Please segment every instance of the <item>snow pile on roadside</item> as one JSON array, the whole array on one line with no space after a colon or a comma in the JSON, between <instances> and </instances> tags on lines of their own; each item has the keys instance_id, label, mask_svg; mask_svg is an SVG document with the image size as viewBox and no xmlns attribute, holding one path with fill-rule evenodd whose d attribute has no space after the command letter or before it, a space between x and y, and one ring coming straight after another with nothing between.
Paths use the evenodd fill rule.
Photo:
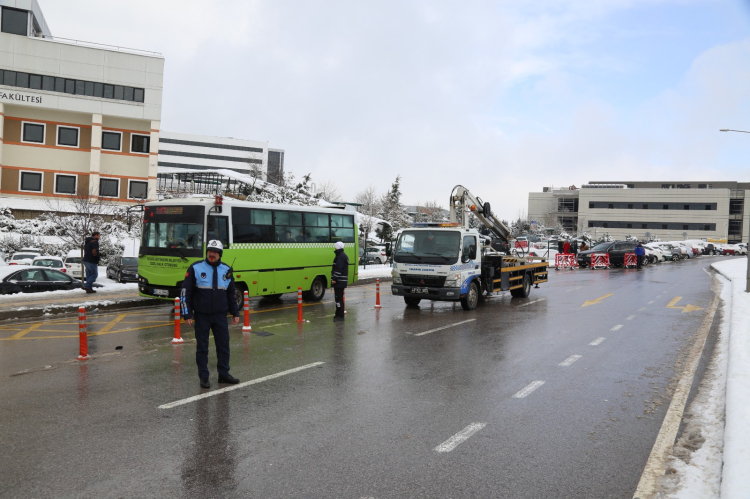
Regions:
<instances>
[{"instance_id":1,"label":"snow pile on roadside","mask_svg":"<svg viewBox=\"0 0 750 499\"><path fill-rule=\"evenodd\" d=\"M367 265L366 270L363 266L359 266L358 271L358 279L376 278L391 277L392 267L388 264L384 264L382 265Z\"/></svg>"},{"instance_id":2,"label":"snow pile on roadside","mask_svg":"<svg viewBox=\"0 0 750 499\"><path fill-rule=\"evenodd\" d=\"M750 427L750 351L750 293L745 292L746 282L747 258L714 263L713 268L732 281L731 286L732 291L728 345L728 363L726 377L726 420L724 444L724 463L721 487L721 497L726 499L745 498L750 496Z\"/></svg>"},{"instance_id":3,"label":"snow pile on roadside","mask_svg":"<svg viewBox=\"0 0 750 499\"><path fill-rule=\"evenodd\" d=\"M0 295L0 303L6 303L11 304L14 302L22 301L27 302L36 300L45 301L51 298L66 297L74 298L79 296L81 297L94 298L90 295L86 294L80 287L79 289L52 291L33 293L29 293L6 295ZM121 284L115 283L107 284L104 287L96 288L97 292L109 292L132 291L137 291L137 283L131 283Z\"/></svg>"},{"instance_id":4,"label":"snow pile on roadside","mask_svg":"<svg viewBox=\"0 0 750 499\"><path fill-rule=\"evenodd\" d=\"M687 421L680 438L673 448L672 454L667 463L667 474L658 480L659 492L656 497L674 499L701 499L718 498L721 486L722 466L722 455L724 444L726 374L728 355L728 341L730 334L730 318L725 316L722 322L714 351L696 396L685 414ZM732 297L732 287L730 282L720 276L723 285L720 299L726 304L725 312L731 311Z\"/></svg>"}]
</instances>

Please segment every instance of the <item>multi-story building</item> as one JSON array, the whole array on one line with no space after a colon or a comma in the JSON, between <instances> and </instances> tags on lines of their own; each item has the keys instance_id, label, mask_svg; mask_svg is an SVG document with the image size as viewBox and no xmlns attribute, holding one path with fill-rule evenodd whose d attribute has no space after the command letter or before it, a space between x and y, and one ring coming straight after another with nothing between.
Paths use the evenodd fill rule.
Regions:
<instances>
[{"instance_id":1,"label":"multi-story building","mask_svg":"<svg viewBox=\"0 0 750 499\"><path fill-rule=\"evenodd\" d=\"M639 238L657 237L662 240L673 240L710 238L732 242L747 242L750 229L750 184L731 181L699 182L632 182L597 181L577 187L555 188L544 188L543 192L529 193L528 212L529 219L549 227L559 223L569 232L585 232L593 235L606 233L617 239L633 236Z\"/></svg>"},{"instance_id":2,"label":"multi-story building","mask_svg":"<svg viewBox=\"0 0 750 499\"><path fill-rule=\"evenodd\" d=\"M158 163L160 167L176 168L190 170L229 170L244 174L253 175L260 179L278 183L279 175L283 178L283 150L268 148L268 142L263 142L239 139L188 134L162 131L160 135L160 141Z\"/></svg>"},{"instance_id":3,"label":"multi-story building","mask_svg":"<svg viewBox=\"0 0 750 499\"><path fill-rule=\"evenodd\" d=\"M155 198L156 193L157 160L161 114L164 58L157 53L53 37L36 0L0 0L0 196L8 198L70 198L74 196L92 196L124 204Z\"/></svg>"}]
</instances>

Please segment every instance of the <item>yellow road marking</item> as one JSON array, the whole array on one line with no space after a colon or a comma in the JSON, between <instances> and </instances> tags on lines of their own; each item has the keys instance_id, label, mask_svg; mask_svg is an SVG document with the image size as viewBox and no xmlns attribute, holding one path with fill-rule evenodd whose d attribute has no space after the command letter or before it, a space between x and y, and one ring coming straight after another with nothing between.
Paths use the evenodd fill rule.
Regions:
<instances>
[{"instance_id":1,"label":"yellow road marking","mask_svg":"<svg viewBox=\"0 0 750 499\"><path fill-rule=\"evenodd\" d=\"M38 328L41 327L42 323L38 323L31 326L23 330L8 338L6 339L19 339Z\"/></svg>"},{"instance_id":2,"label":"yellow road marking","mask_svg":"<svg viewBox=\"0 0 750 499\"><path fill-rule=\"evenodd\" d=\"M603 300L608 298L614 295L614 293L609 293L594 300L590 300L585 302L584 303L581 307L585 307L591 305L598 304Z\"/></svg>"},{"instance_id":3,"label":"yellow road marking","mask_svg":"<svg viewBox=\"0 0 750 499\"><path fill-rule=\"evenodd\" d=\"M676 306L676 304L683 298L678 296L673 299L666 307L673 309L681 309L682 313L695 311L698 310L702 310L702 308L697 306L691 305L690 304L683 306Z\"/></svg>"},{"instance_id":4,"label":"yellow road marking","mask_svg":"<svg viewBox=\"0 0 750 499\"><path fill-rule=\"evenodd\" d=\"M125 314L121 314L111 321L100 330L96 333L99 334L103 334L108 332L121 321L127 316Z\"/></svg>"}]
</instances>

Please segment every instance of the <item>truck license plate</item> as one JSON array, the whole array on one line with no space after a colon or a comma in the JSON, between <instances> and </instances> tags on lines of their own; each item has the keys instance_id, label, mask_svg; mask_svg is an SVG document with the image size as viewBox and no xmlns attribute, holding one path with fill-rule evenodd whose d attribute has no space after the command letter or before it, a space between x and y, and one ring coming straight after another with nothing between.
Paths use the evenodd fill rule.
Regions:
<instances>
[{"instance_id":1,"label":"truck license plate","mask_svg":"<svg viewBox=\"0 0 750 499\"><path fill-rule=\"evenodd\" d=\"M154 295L159 296L168 296L169 293L168 290L160 289L154 289L153 292Z\"/></svg>"},{"instance_id":2,"label":"truck license plate","mask_svg":"<svg viewBox=\"0 0 750 499\"><path fill-rule=\"evenodd\" d=\"M411 288L410 292L412 293L419 294L426 294L428 293L428 289L426 288Z\"/></svg>"}]
</instances>

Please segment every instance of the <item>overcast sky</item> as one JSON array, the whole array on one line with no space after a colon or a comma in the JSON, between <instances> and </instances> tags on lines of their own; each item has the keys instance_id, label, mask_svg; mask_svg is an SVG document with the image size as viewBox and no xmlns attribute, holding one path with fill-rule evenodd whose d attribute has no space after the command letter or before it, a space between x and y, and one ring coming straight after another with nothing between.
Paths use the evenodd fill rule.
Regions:
<instances>
[{"instance_id":1,"label":"overcast sky","mask_svg":"<svg viewBox=\"0 0 750 499\"><path fill-rule=\"evenodd\" d=\"M719 128L750 130L750 3L746 0L654 0L370 1L295 1L39 0L53 35L157 51L166 57L162 130L268 141L270 147L286 149L286 170L298 176L311 172L315 181L333 181L347 200L369 184L384 193L399 174L406 204L436 200L445 207L452 187L461 183L490 203L498 216L510 219L527 209L528 192L598 180L749 180L750 134L720 133Z\"/></svg>"}]
</instances>

